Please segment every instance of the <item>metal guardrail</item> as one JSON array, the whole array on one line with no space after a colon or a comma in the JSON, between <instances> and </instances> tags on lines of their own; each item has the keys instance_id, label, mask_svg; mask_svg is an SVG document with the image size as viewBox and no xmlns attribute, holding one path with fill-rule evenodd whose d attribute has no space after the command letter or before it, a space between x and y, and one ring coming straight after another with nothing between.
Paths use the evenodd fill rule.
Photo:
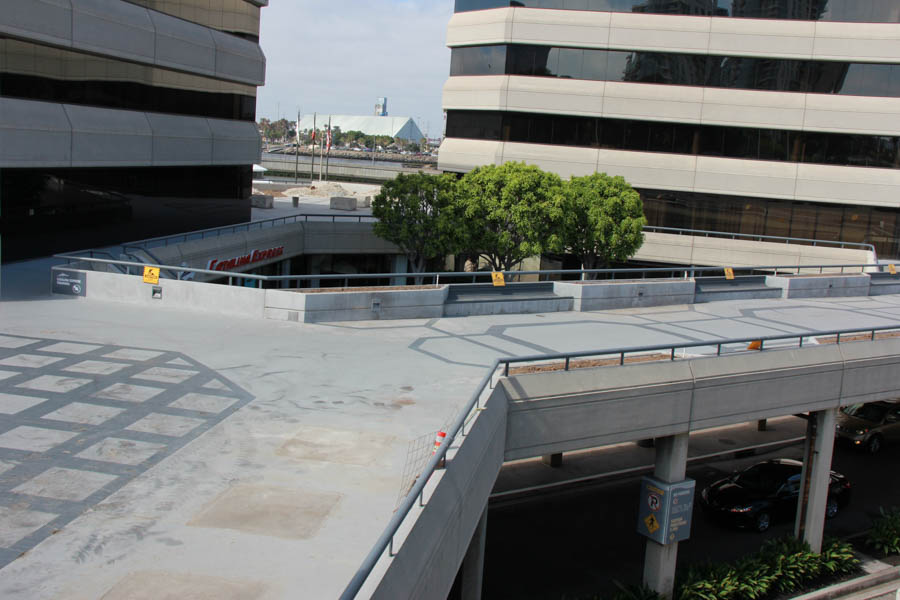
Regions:
<instances>
[{"instance_id":1,"label":"metal guardrail","mask_svg":"<svg viewBox=\"0 0 900 600\"><path fill-rule=\"evenodd\" d=\"M359 222L374 222L376 219L370 215L313 214L312 214L300 214L273 218L226 226L211 228L167 236L163 236L134 241L126 244L130 247L145 245L150 248L196 240L218 237L246 231L252 231L301 222L317 221L332 222L340 221Z\"/></svg>"},{"instance_id":2,"label":"metal guardrail","mask_svg":"<svg viewBox=\"0 0 900 600\"><path fill-rule=\"evenodd\" d=\"M620 355L620 365L624 363L625 354L667 351L671 360L676 360L676 350L701 347L717 347L717 355L721 355L723 347L740 344L744 348L736 349L733 353L765 351L767 342L798 339L797 347L802 347L804 338L835 336L836 343L841 343L841 335L864 334L874 341L877 331L900 331L900 324L890 326L809 332L797 334L755 337L747 337L673 344L625 347L569 353L557 353L495 359L476 389L447 432L447 436L424 468L376 542L340 596L340 600L353 600L360 590L386 549L390 557L394 556L394 537L417 501L422 508L426 505L424 498L425 487L455 441L458 434L465 436L465 426L472 411L480 409L480 399L499 368L503 366L503 377L508 376L510 364L545 361L565 361L565 369L568 370L572 359L579 358L615 355ZM749 350L746 346L747 342L760 342L759 350Z\"/></svg>"},{"instance_id":3,"label":"metal guardrail","mask_svg":"<svg viewBox=\"0 0 900 600\"><path fill-rule=\"evenodd\" d=\"M803 238L752 234L736 233L678 228L655 226L644 226L643 232L676 233L682 235L691 235L730 239L746 239L756 241L774 241L783 242L787 244L794 243L813 246L828 245L838 246L840 248L857 248L866 250L876 253L875 248L873 244Z\"/></svg>"},{"instance_id":4,"label":"metal guardrail","mask_svg":"<svg viewBox=\"0 0 900 600\"><path fill-rule=\"evenodd\" d=\"M219 237L245 231L251 231L300 222L317 221L325 221L376 222L376 218L370 215L303 214L274 218L221 227L211 228L196 231L129 242L127 246L144 246L149 248L195 240ZM795 243L814 246L827 245L837 246L841 248L859 248L876 253L874 245L866 243L858 243L788 237L733 233L691 229L650 226L645 226L642 231L688 235L692 235L730 239L745 239L759 241L778 241L786 244Z\"/></svg>"},{"instance_id":5,"label":"metal guardrail","mask_svg":"<svg viewBox=\"0 0 900 600\"><path fill-rule=\"evenodd\" d=\"M432 281L439 286L441 278L469 279L474 283L480 278L487 279L492 276L492 271L460 272L381 273L289 275L260 275L231 271L219 271L200 268L98 258L94 256L95 251L89 251L87 256L71 253L57 254L53 257L67 260L69 264L73 262L87 262L93 264L105 264L129 267L154 267L164 271L207 274L219 277L228 277L228 284L232 286L235 278L250 279L263 282L326 280L343 280L346 288L351 280L394 279L412 278ZM582 279L587 274L610 275L613 281L620 274L640 277L626 277L630 279L646 279L648 274L658 274L671 273L673 278L695 278L697 274L710 273L723 274L726 267L721 266L709 267L692 266L688 267L664 267L620 269L572 269L513 271L503 271L505 279L530 275L564 275L579 275ZM845 269L864 270L876 269L882 273L889 265L862 263L847 264L803 265L765 265L732 268L735 273L746 272L770 271L776 274L816 270L820 273L838 268L842 274Z\"/></svg>"}]
</instances>

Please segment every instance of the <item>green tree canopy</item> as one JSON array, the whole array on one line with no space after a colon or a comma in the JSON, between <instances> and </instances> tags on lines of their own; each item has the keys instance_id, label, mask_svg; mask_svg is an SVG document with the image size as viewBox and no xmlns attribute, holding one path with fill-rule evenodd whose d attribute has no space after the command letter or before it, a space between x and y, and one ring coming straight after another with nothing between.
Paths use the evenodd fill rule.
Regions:
<instances>
[{"instance_id":1,"label":"green tree canopy","mask_svg":"<svg viewBox=\"0 0 900 600\"><path fill-rule=\"evenodd\" d=\"M605 268L613 261L623 262L635 254L643 242L643 228L647 221L643 214L642 202L638 193L621 176L611 177L603 172L583 177L572 177L565 187L564 209L558 233L554 240L555 250L567 252L579 257L585 269Z\"/></svg>"},{"instance_id":2,"label":"green tree canopy","mask_svg":"<svg viewBox=\"0 0 900 600\"><path fill-rule=\"evenodd\" d=\"M373 200L372 213L378 220L374 226L374 232L378 236L397 245L408 257L412 272L423 272L429 259L443 257L456 251L459 227L454 202L455 180L453 175L428 175L420 172L416 174L400 174L394 179L383 184L380 192Z\"/></svg>"},{"instance_id":3,"label":"green tree canopy","mask_svg":"<svg viewBox=\"0 0 900 600\"><path fill-rule=\"evenodd\" d=\"M524 163L508 162L501 166L489 165L477 168L464 176L459 182L458 200L465 215L463 234L463 249L484 258L494 270L510 270L526 258L539 254L554 243L554 223L561 218L563 185L559 176Z\"/></svg>"}]
</instances>

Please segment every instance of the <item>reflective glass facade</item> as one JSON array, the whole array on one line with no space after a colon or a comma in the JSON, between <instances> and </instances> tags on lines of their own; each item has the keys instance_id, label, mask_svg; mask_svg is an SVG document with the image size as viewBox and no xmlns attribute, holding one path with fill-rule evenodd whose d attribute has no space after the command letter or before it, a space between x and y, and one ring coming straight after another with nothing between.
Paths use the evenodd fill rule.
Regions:
<instances>
[{"instance_id":1,"label":"reflective glass facade","mask_svg":"<svg viewBox=\"0 0 900 600\"><path fill-rule=\"evenodd\" d=\"M873 244L880 258L900 257L900 210L865 206L802 202L751 197L640 189L644 210L648 225L758 235L764 235Z\"/></svg>"},{"instance_id":2,"label":"reflective glass facade","mask_svg":"<svg viewBox=\"0 0 900 600\"><path fill-rule=\"evenodd\" d=\"M152 237L249 221L250 207L251 166L189 167L54 169L0 169L0 238L3 262L46 256L58 252L97 247Z\"/></svg>"},{"instance_id":3,"label":"reflective glass facade","mask_svg":"<svg viewBox=\"0 0 900 600\"><path fill-rule=\"evenodd\" d=\"M36 43L0 37L0 93L7 97L143 111L228 119L255 120L256 87L94 55L49 47Z\"/></svg>"},{"instance_id":4,"label":"reflective glass facade","mask_svg":"<svg viewBox=\"0 0 900 600\"><path fill-rule=\"evenodd\" d=\"M887 97L900 97L900 65L719 56L654 52L603 50L512 44L453 48L451 55L451 76L517 75L589 80L646 83L756 90Z\"/></svg>"},{"instance_id":5,"label":"reflective glass facade","mask_svg":"<svg viewBox=\"0 0 900 600\"><path fill-rule=\"evenodd\" d=\"M446 137L638 151L725 157L729 158L883 168L900 168L900 137L812 132L615 119L494 111L451 111L447 112Z\"/></svg>"},{"instance_id":6,"label":"reflective glass facade","mask_svg":"<svg viewBox=\"0 0 900 600\"><path fill-rule=\"evenodd\" d=\"M869 22L892 23L900 22L900 4L895 0L455 0L455 12L461 12L513 6L533 8L682 15L751 18L851 22Z\"/></svg>"},{"instance_id":7,"label":"reflective glass facade","mask_svg":"<svg viewBox=\"0 0 900 600\"><path fill-rule=\"evenodd\" d=\"M243 0L218 0L214 2L207 0L126 0L126 1L198 24L225 32L234 34L244 38L259 43L260 7Z\"/></svg>"}]
</instances>

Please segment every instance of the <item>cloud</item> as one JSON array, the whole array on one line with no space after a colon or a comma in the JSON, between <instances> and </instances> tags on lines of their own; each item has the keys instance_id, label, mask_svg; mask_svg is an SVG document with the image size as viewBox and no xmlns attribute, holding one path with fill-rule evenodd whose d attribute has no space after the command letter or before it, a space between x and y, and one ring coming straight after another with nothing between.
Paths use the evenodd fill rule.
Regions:
<instances>
[{"instance_id":1,"label":"cloud","mask_svg":"<svg viewBox=\"0 0 900 600\"><path fill-rule=\"evenodd\" d=\"M271 0L270 5L262 9L260 42L267 57L267 84L259 90L257 116L294 118L298 107L304 113L372 115L376 98L386 95L391 116L411 116L435 138L442 130L441 89L449 74L450 51L445 47L446 27L452 14L453 0L397 1L393 0Z\"/></svg>"}]
</instances>

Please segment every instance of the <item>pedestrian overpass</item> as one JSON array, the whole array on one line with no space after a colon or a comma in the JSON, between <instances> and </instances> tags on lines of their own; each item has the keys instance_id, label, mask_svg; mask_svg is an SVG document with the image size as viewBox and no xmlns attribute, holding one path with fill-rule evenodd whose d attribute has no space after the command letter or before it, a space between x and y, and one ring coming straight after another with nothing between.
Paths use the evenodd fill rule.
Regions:
<instances>
[{"instance_id":1,"label":"pedestrian overpass","mask_svg":"<svg viewBox=\"0 0 900 600\"><path fill-rule=\"evenodd\" d=\"M821 548L836 412L843 405L900 397L900 380L895 376L900 362L898 328L877 330L831 331L755 339L714 340L674 346L637 347L497 360L449 430L446 441L422 471L382 535L346 589L341 598L446 598L461 566L463 599L480 599L488 498L503 461L553 455L627 441L656 438L657 454L654 477L665 482L684 480L689 433L702 429L801 413L809 414L803 480L808 482L808 504L799 506L795 528L816 552ZM648 540L644 568L644 583L668 597L673 590L677 543L664 546ZM679 351L690 353L691 358L677 358Z\"/></svg>"}]
</instances>

